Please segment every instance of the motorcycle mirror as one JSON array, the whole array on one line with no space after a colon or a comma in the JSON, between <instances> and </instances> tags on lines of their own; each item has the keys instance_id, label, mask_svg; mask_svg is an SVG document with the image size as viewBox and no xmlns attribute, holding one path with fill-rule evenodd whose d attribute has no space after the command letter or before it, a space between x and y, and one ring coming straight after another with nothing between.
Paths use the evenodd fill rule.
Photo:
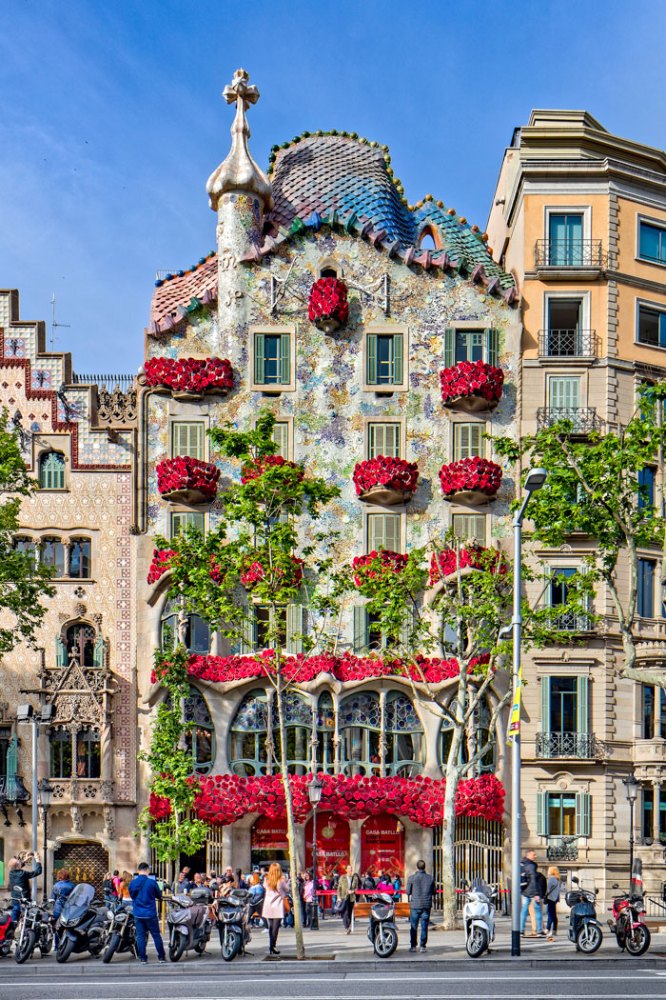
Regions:
<instances>
[{"instance_id":1,"label":"motorcycle mirror","mask_svg":"<svg viewBox=\"0 0 666 1000\"><path fill-rule=\"evenodd\" d=\"M611 888L615 890L619 888L619 884L617 883L613 883Z\"/></svg>"},{"instance_id":2,"label":"motorcycle mirror","mask_svg":"<svg viewBox=\"0 0 666 1000\"><path fill-rule=\"evenodd\" d=\"M579 885L579 881L578 877L574 876L572 878L572 883Z\"/></svg>"}]
</instances>

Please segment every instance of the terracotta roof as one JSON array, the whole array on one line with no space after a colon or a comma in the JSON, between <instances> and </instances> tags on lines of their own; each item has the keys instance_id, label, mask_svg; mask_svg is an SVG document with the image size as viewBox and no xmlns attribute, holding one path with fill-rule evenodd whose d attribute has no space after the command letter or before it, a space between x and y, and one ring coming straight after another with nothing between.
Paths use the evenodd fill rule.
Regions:
<instances>
[{"instance_id":1,"label":"terracotta roof","mask_svg":"<svg viewBox=\"0 0 666 1000\"><path fill-rule=\"evenodd\" d=\"M151 302L150 325L150 332L156 335L169 331L179 325L187 314L194 311L204 305L209 305L217 299L217 257L214 252L186 271L180 271L155 282L156 288Z\"/></svg>"}]
</instances>

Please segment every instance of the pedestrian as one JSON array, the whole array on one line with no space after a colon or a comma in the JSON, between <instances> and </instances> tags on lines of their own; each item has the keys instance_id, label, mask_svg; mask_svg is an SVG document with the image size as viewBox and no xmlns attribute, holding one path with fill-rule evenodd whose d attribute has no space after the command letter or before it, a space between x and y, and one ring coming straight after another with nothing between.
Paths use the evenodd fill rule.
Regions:
<instances>
[{"instance_id":1,"label":"pedestrian","mask_svg":"<svg viewBox=\"0 0 666 1000\"><path fill-rule=\"evenodd\" d=\"M24 857L17 856L11 859L8 864L9 876L8 882L12 904L12 919L17 922L21 913L21 901L30 899L31 893L30 880L42 874L42 867L37 853L28 852ZM32 864L32 870L26 870L25 866L30 860Z\"/></svg>"},{"instance_id":2,"label":"pedestrian","mask_svg":"<svg viewBox=\"0 0 666 1000\"><path fill-rule=\"evenodd\" d=\"M108 871L103 881L102 887L105 905L109 906L116 894L112 873Z\"/></svg>"},{"instance_id":3,"label":"pedestrian","mask_svg":"<svg viewBox=\"0 0 666 1000\"><path fill-rule=\"evenodd\" d=\"M367 891L373 891L376 886L376 882L370 870L367 870L363 877L361 888Z\"/></svg>"},{"instance_id":4,"label":"pedestrian","mask_svg":"<svg viewBox=\"0 0 666 1000\"><path fill-rule=\"evenodd\" d=\"M375 887L375 891L393 896L393 884L389 876L383 874L379 874L377 880Z\"/></svg>"},{"instance_id":5,"label":"pedestrian","mask_svg":"<svg viewBox=\"0 0 666 1000\"><path fill-rule=\"evenodd\" d=\"M354 873L351 865L348 865L344 874L340 877L337 888L338 904L344 926L348 935L351 934L351 926L355 902L356 902L356 893L359 887L360 881L358 874Z\"/></svg>"},{"instance_id":6,"label":"pedestrian","mask_svg":"<svg viewBox=\"0 0 666 1000\"><path fill-rule=\"evenodd\" d=\"M119 897L120 887L122 880L119 870L113 870L112 880L114 888L114 893L116 897Z\"/></svg>"},{"instance_id":7,"label":"pedestrian","mask_svg":"<svg viewBox=\"0 0 666 1000\"><path fill-rule=\"evenodd\" d=\"M433 900L434 888L434 879L432 875L426 872L426 862L420 859L417 863L417 870L408 880L406 890L410 906L410 952L416 952L418 928L420 924L420 934L419 953L425 953L427 947L428 929Z\"/></svg>"},{"instance_id":8,"label":"pedestrian","mask_svg":"<svg viewBox=\"0 0 666 1000\"><path fill-rule=\"evenodd\" d=\"M128 900L131 898L130 887L132 881L135 876L127 870L123 870L120 883L118 890L118 898L124 900Z\"/></svg>"},{"instance_id":9,"label":"pedestrian","mask_svg":"<svg viewBox=\"0 0 666 1000\"><path fill-rule=\"evenodd\" d=\"M546 902L547 908L547 940L554 941L557 934L558 924L557 909L557 905L559 901L561 888L561 878L559 870L556 866L549 866L547 874Z\"/></svg>"},{"instance_id":10,"label":"pedestrian","mask_svg":"<svg viewBox=\"0 0 666 1000\"><path fill-rule=\"evenodd\" d=\"M536 911L539 910L541 929L540 936L546 937L546 933L543 929L543 909L547 893L547 878L542 872L537 869L536 876L536 880L538 895L532 902L535 912L535 918L539 923L539 917L536 917Z\"/></svg>"},{"instance_id":11,"label":"pedestrian","mask_svg":"<svg viewBox=\"0 0 666 1000\"><path fill-rule=\"evenodd\" d=\"M52 888L51 899L54 903L53 913L54 927L54 947L57 952L59 945L59 935L57 929L58 924L57 922L62 912L66 899L76 886L70 879L69 869L63 868L58 872L58 879Z\"/></svg>"},{"instance_id":12,"label":"pedestrian","mask_svg":"<svg viewBox=\"0 0 666 1000\"><path fill-rule=\"evenodd\" d=\"M179 873L172 887L173 894L188 894L191 887L191 883L188 877L189 869L184 867Z\"/></svg>"},{"instance_id":13,"label":"pedestrian","mask_svg":"<svg viewBox=\"0 0 666 1000\"><path fill-rule=\"evenodd\" d=\"M130 882L129 891L133 904L133 913L136 932L136 938L139 961L143 965L147 964L147 954L146 949L148 932L150 934L157 951L159 964L164 964L166 960L164 948L159 926L157 905L162 899L162 893L155 879L149 877L150 866L145 862L138 865L138 875Z\"/></svg>"},{"instance_id":14,"label":"pedestrian","mask_svg":"<svg viewBox=\"0 0 666 1000\"><path fill-rule=\"evenodd\" d=\"M314 881L311 873L309 871L304 874L304 879L302 885L302 896L305 909L305 913L304 926L308 928L312 928L314 919Z\"/></svg>"},{"instance_id":15,"label":"pedestrian","mask_svg":"<svg viewBox=\"0 0 666 1000\"><path fill-rule=\"evenodd\" d=\"M250 923L255 916L260 922L262 929L265 925L261 915L262 905L265 893L260 877L259 872L255 870L250 878L250 887L248 891L248 910Z\"/></svg>"},{"instance_id":16,"label":"pedestrian","mask_svg":"<svg viewBox=\"0 0 666 1000\"><path fill-rule=\"evenodd\" d=\"M392 884L394 896L396 902L400 901L400 899L402 892L402 885L400 876L396 875L393 880Z\"/></svg>"},{"instance_id":17,"label":"pedestrian","mask_svg":"<svg viewBox=\"0 0 666 1000\"><path fill-rule=\"evenodd\" d=\"M235 874L236 878L236 884L238 889L245 890L248 888L248 884L243 875L242 869L237 869Z\"/></svg>"},{"instance_id":18,"label":"pedestrian","mask_svg":"<svg viewBox=\"0 0 666 1000\"><path fill-rule=\"evenodd\" d=\"M530 905L534 904L536 923L536 932L529 935L530 937L543 936L542 910L537 881L537 872L536 851L528 848L521 863L521 888L522 900L520 920L521 934L525 935L525 928Z\"/></svg>"},{"instance_id":19,"label":"pedestrian","mask_svg":"<svg viewBox=\"0 0 666 1000\"><path fill-rule=\"evenodd\" d=\"M285 901L288 895L288 884L283 874L281 866L274 862L270 866L264 882L265 895L262 910L262 916L268 925L269 941L269 955L280 955L276 947L280 925L285 915Z\"/></svg>"}]
</instances>

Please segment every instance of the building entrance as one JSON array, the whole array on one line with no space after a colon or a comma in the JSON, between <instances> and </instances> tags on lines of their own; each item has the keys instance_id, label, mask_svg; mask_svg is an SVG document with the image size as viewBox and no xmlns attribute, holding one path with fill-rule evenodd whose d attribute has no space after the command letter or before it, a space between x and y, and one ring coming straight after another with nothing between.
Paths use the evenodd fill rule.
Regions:
<instances>
[{"instance_id":1,"label":"building entrance","mask_svg":"<svg viewBox=\"0 0 666 1000\"><path fill-rule=\"evenodd\" d=\"M87 882L93 885L99 898L103 898L102 884L109 867L109 855L107 850L98 843L90 841L68 841L60 845L54 853L54 884L58 877L58 872L65 867L68 871L71 879L74 883Z\"/></svg>"},{"instance_id":2,"label":"building entrance","mask_svg":"<svg viewBox=\"0 0 666 1000\"><path fill-rule=\"evenodd\" d=\"M254 825L251 832L251 863L253 867L265 865L274 861L286 863L289 859L289 852L287 836L286 819L270 819L262 816Z\"/></svg>"}]
</instances>

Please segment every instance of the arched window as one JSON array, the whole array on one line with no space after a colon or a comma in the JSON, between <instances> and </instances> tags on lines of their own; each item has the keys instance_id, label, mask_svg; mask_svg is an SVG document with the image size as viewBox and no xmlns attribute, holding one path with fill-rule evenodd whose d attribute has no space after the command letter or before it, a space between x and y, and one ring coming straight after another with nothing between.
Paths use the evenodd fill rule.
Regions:
<instances>
[{"instance_id":1,"label":"arched window","mask_svg":"<svg viewBox=\"0 0 666 1000\"><path fill-rule=\"evenodd\" d=\"M467 763L485 746L489 738L492 713L486 699L483 699L474 712L473 718L461 742L459 758L460 763ZM492 744L481 759L474 764L470 772L470 776L493 771L496 765L496 744ZM440 750L440 763L445 768L453 739L453 728L448 721L444 720L441 727ZM455 701L450 704L453 709L457 706Z\"/></svg>"},{"instance_id":2,"label":"arched window","mask_svg":"<svg viewBox=\"0 0 666 1000\"><path fill-rule=\"evenodd\" d=\"M72 736L69 730L59 727L53 729L50 734L50 777L55 778L70 778L72 774Z\"/></svg>"},{"instance_id":3,"label":"arched window","mask_svg":"<svg viewBox=\"0 0 666 1000\"><path fill-rule=\"evenodd\" d=\"M423 229L418 242L419 248L433 251L438 249L437 244L432 229L428 226Z\"/></svg>"},{"instance_id":4,"label":"arched window","mask_svg":"<svg viewBox=\"0 0 666 1000\"><path fill-rule=\"evenodd\" d=\"M340 703L339 721L341 740L341 768L343 773L351 775L364 774L379 774L381 769L379 740L381 719L379 699L377 695L371 692L351 694Z\"/></svg>"},{"instance_id":5,"label":"arched window","mask_svg":"<svg viewBox=\"0 0 666 1000\"><path fill-rule=\"evenodd\" d=\"M385 719L386 743L386 755L385 759L386 773L390 775L399 775L411 778L422 770L424 755L424 737L420 721L411 701L405 694L398 692L390 692L387 697Z\"/></svg>"},{"instance_id":6,"label":"arched window","mask_svg":"<svg viewBox=\"0 0 666 1000\"><path fill-rule=\"evenodd\" d=\"M63 542L58 537L44 537L40 543L40 560L43 565L54 569L54 577L60 577L64 576L65 568L65 548Z\"/></svg>"},{"instance_id":7,"label":"arched window","mask_svg":"<svg viewBox=\"0 0 666 1000\"><path fill-rule=\"evenodd\" d=\"M46 490L61 490L65 488L65 458L63 453L55 451L51 451L40 456L38 466L39 488Z\"/></svg>"},{"instance_id":8,"label":"arched window","mask_svg":"<svg viewBox=\"0 0 666 1000\"><path fill-rule=\"evenodd\" d=\"M268 760L266 744L268 732L268 706L266 692L259 688L248 693L243 699L236 713L230 729L229 746L230 769L233 773L243 776L268 774Z\"/></svg>"},{"instance_id":9,"label":"arched window","mask_svg":"<svg viewBox=\"0 0 666 1000\"><path fill-rule=\"evenodd\" d=\"M320 278L338 278L338 273L337 268L328 264L320 269Z\"/></svg>"},{"instance_id":10,"label":"arched window","mask_svg":"<svg viewBox=\"0 0 666 1000\"><path fill-rule=\"evenodd\" d=\"M186 743L188 750L192 753L193 765L193 772L199 774L207 774L213 769L215 754L215 733L213 724L207 704L203 696L195 687L191 686L189 694L184 700L183 713L184 722L190 726L189 730L186 735Z\"/></svg>"},{"instance_id":11,"label":"arched window","mask_svg":"<svg viewBox=\"0 0 666 1000\"><path fill-rule=\"evenodd\" d=\"M286 736L287 745L286 754L288 770L292 774L305 774L309 772L311 763L310 744L313 722L311 705L298 695L292 692L283 695ZM273 729L274 737L279 755L279 727L276 698L273 707Z\"/></svg>"},{"instance_id":12,"label":"arched window","mask_svg":"<svg viewBox=\"0 0 666 1000\"><path fill-rule=\"evenodd\" d=\"M101 773L100 734L97 728L88 728L77 732L76 769L76 778L99 778Z\"/></svg>"},{"instance_id":13,"label":"arched window","mask_svg":"<svg viewBox=\"0 0 666 1000\"><path fill-rule=\"evenodd\" d=\"M317 762L318 770L323 772L332 773L334 769L335 749L334 739L335 735L335 715L332 696L328 691L319 696L317 711Z\"/></svg>"},{"instance_id":14,"label":"arched window","mask_svg":"<svg viewBox=\"0 0 666 1000\"><path fill-rule=\"evenodd\" d=\"M100 654L101 643L98 639L94 626L84 623L77 623L67 628L65 634L65 649L67 662L74 656L82 667L91 667L102 666Z\"/></svg>"},{"instance_id":15,"label":"arched window","mask_svg":"<svg viewBox=\"0 0 666 1000\"><path fill-rule=\"evenodd\" d=\"M91 574L91 543L89 539L85 538L73 538L70 543L69 548L69 576L75 578L90 578Z\"/></svg>"},{"instance_id":16,"label":"arched window","mask_svg":"<svg viewBox=\"0 0 666 1000\"><path fill-rule=\"evenodd\" d=\"M210 650L210 629L208 625L199 615L193 614L185 615L183 642L189 652L207 654ZM165 605L161 620L160 642L163 649L175 648L179 642L179 627L178 615L179 607L176 601L170 599Z\"/></svg>"}]
</instances>

